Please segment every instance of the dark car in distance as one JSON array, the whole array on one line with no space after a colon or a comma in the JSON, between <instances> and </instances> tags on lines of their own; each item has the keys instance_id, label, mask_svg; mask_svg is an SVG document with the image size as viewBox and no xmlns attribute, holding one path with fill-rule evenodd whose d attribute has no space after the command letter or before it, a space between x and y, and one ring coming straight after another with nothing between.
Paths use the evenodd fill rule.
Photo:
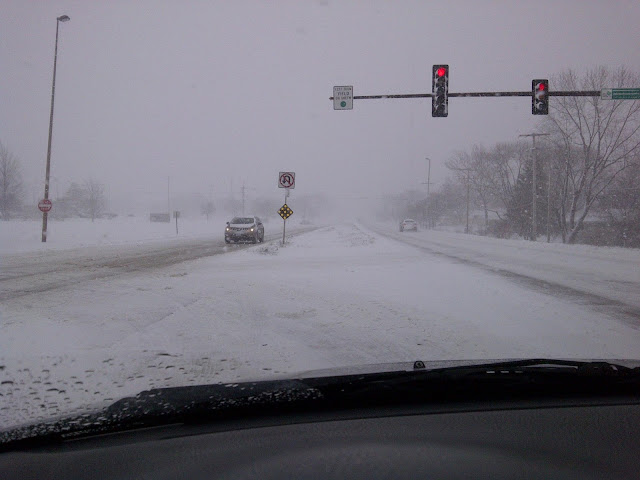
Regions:
<instances>
[{"instance_id":1,"label":"dark car in distance","mask_svg":"<svg viewBox=\"0 0 640 480\"><path fill-rule=\"evenodd\" d=\"M234 217L231 221L227 223L225 230L225 243L228 243L242 241L248 241L253 243L264 242L264 227L262 221L257 216L252 216L250 217Z\"/></svg>"}]
</instances>

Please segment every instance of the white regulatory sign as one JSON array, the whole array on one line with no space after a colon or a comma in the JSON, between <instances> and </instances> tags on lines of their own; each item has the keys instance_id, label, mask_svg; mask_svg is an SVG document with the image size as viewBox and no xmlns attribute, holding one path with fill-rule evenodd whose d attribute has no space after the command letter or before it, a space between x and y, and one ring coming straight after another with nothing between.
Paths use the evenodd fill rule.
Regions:
<instances>
[{"instance_id":1,"label":"white regulatory sign","mask_svg":"<svg viewBox=\"0 0 640 480\"><path fill-rule=\"evenodd\" d=\"M279 172L278 188L295 189L295 172Z\"/></svg>"},{"instance_id":2,"label":"white regulatory sign","mask_svg":"<svg viewBox=\"0 0 640 480\"><path fill-rule=\"evenodd\" d=\"M353 86L333 86L334 110L349 110L353 109Z\"/></svg>"},{"instance_id":3,"label":"white regulatory sign","mask_svg":"<svg viewBox=\"0 0 640 480\"><path fill-rule=\"evenodd\" d=\"M601 92L601 99L604 100L611 100L612 98L612 93L613 95L612 89L602 89Z\"/></svg>"}]
</instances>

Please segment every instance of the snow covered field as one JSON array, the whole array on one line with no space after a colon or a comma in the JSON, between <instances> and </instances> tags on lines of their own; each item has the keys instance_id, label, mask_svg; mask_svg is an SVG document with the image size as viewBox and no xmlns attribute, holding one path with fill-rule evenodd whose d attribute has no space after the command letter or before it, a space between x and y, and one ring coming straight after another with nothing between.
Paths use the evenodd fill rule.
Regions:
<instances>
[{"instance_id":1,"label":"snow covered field","mask_svg":"<svg viewBox=\"0 0 640 480\"><path fill-rule=\"evenodd\" d=\"M242 249L231 247L224 253L180 263L90 279L41 293L9 297L0 307L0 429L56 415L79 413L149 388L268 378L316 369L372 363L423 360L511 358L515 357L640 358L640 329L624 318L585 302L530 287L501 274L408 245L393 238L397 232L390 228L380 233L359 225L343 224L295 236L285 248L275 241ZM584 266L611 255L625 265L637 260L637 253L565 248L584 257ZM501 253L501 241L460 236L460 241L483 245L488 262ZM517 242L521 250L520 269L527 259L545 269L537 251L547 247ZM415 240L434 232L420 232L400 238ZM454 249L455 237L443 237L440 241ZM558 256L566 246L557 246Z\"/></svg>"}]
</instances>

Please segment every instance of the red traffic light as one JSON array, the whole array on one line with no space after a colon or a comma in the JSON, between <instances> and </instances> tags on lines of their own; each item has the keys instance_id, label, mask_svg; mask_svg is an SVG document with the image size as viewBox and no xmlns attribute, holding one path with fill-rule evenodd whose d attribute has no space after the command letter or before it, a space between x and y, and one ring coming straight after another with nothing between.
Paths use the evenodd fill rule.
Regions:
<instances>
[{"instance_id":1,"label":"red traffic light","mask_svg":"<svg viewBox=\"0 0 640 480\"><path fill-rule=\"evenodd\" d=\"M532 114L537 115L547 115L549 110L549 86L548 79L534 79L532 82Z\"/></svg>"},{"instance_id":2,"label":"red traffic light","mask_svg":"<svg viewBox=\"0 0 640 480\"><path fill-rule=\"evenodd\" d=\"M448 94L449 72L449 65L445 64L432 65L432 117L448 117Z\"/></svg>"}]
</instances>

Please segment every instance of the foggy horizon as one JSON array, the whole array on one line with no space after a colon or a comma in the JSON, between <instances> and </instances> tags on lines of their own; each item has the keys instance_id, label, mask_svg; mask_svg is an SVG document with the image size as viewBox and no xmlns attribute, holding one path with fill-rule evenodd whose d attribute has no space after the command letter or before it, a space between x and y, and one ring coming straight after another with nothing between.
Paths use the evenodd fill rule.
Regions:
<instances>
[{"instance_id":1,"label":"foggy horizon","mask_svg":"<svg viewBox=\"0 0 640 480\"><path fill-rule=\"evenodd\" d=\"M278 171L296 171L295 197L322 194L337 199L377 198L402 191L424 189L427 173L426 157L431 158L431 187L437 190L449 173L444 164L455 151L519 140L518 135L536 129L529 98L473 99L450 98L448 118L431 118L429 99L355 100L353 111L334 111L330 98L334 85L354 85L354 95L431 92L430 71L434 63L450 64L450 91L528 90L532 78L549 78L571 67L579 71L600 65L612 68L624 65L636 71L640 61L635 25L640 22L640 6L627 2L570 1L504 2L459 1L457 10L431 2L339 2L323 0L272 5L264 2L224 2L177 4L172 2L3 2L1 60L6 73L1 89L5 100L0 116L0 140L21 161L26 203L42 198L47 142L56 17L66 13L72 21L60 23L51 166L51 198L64 193L72 182L80 183L91 178L103 184L112 209L125 213L127 207L143 209L165 202L168 176L172 195L239 196L243 183L250 198L282 196L276 185ZM534 30L540 55L521 54L532 49L524 43ZM494 23L475 21L490 8L495 10ZM568 13L578 18L569 25L562 23ZM402 36L393 26L404 24Z\"/></svg>"}]
</instances>

